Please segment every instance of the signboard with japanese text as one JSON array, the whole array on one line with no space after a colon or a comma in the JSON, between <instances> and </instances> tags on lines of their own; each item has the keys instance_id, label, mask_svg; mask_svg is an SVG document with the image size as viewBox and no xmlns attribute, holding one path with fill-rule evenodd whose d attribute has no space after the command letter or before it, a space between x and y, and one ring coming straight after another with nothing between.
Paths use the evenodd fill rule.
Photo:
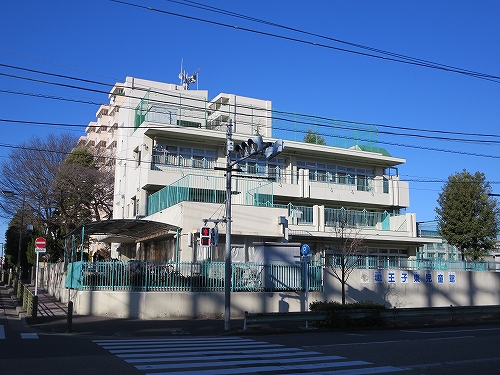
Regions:
<instances>
[{"instance_id":1,"label":"signboard with japanese text","mask_svg":"<svg viewBox=\"0 0 500 375\"><path fill-rule=\"evenodd\" d=\"M378 284L382 283L395 284L399 283L402 284L406 284L410 283L417 284L423 283L428 284L443 284L447 283L452 284L456 283L456 276L455 272L451 271L446 274L444 271L435 271L427 270L423 271L395 270L374 269L373 272L373 278L371 282ZM366 269L360 269L360 284L370 284L370 270Z\"/></svg>"}]
</instances>

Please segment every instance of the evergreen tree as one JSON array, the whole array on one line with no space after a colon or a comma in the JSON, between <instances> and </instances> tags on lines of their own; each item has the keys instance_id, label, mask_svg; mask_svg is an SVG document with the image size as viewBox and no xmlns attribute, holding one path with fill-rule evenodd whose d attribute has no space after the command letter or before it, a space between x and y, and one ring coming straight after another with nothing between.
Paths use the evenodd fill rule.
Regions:
<instances>
[{"instance_id":1,"label":"evergreen tree","mask_svg":"<svg viewBox=\"0 0 500 375\"><path fill-rule=\"evenodd\" d=\"M499 211L497 205L497 201L490 196L491 188L483 173L477 172L473 175L464 169L461 173L449 176L448 180L438 198L439 205L436 209L438 224L438 234L444 238L451 245L455 246L461 251L463 259L474 260L482 260L495 245L499 227Z\"/></svg>"},{"instance_id":2,"label":"evergreen tree","mask_svg":"<svg viewBox=\"0 0 500 375\"><path fill-rule=\"evenodd\" d=\"M305 136L304 137L304 142L309 143L311 143L321 145L326 145L326 142L324 137L320 135L316 132L313 132L311 128L309 128Z\"/></svg>"}]
</instances>

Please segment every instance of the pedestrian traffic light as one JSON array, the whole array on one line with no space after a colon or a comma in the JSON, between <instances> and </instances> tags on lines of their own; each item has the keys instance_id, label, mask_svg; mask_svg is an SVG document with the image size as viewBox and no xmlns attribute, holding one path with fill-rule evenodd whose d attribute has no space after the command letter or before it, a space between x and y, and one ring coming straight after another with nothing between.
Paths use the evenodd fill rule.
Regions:
<instances>
[{"instance_id":1,"label":"pedestrian traffic light","mask_svg":"<svg viewBox=\"0 0 500 375\"><path fill-rule=\"evenodd\" d=\"M211 244L211 232L210 227L206 226L202 226L200 229L200 245L205 246L210 246Z\"/></svg>"},{"instance_id":2,"label":"pedestrian traffic light","mask_svg":"<svg viewBox=\"0 0 500 375\"><path fill-rule=\"evenodd\" d=\"M211 229L211 245L213 246L217 246L218 244L219 235L218 234L218 227L216 226L212 228Z\"/></svg>"}]
</instances>

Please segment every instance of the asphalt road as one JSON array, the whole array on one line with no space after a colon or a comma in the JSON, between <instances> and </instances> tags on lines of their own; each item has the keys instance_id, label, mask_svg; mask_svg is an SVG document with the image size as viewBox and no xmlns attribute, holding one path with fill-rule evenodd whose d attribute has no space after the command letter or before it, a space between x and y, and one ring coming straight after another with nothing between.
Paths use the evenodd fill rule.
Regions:
<instances>
[{"instance_id":1,"label":"asphalt road","mask_svg":"<svg viewBox=\"0 0 500 375\"><path fill-rule=\"evenodd\" d=\"M265 337L266 341L273 343L282 343L288 345L295 345L305 350L312 350L320 352L326 355L337 355L352 359L360 360L374 363L380 366L391 366L399 368L406 374L430 375L465 374L500 374L500 325L488 325L486 326L464 326L460 327L396 330L345 332L273 336Z\"/></svg>"},{"instance_id":2,"label":"asphalt road","mask_svg":"<svg viewBox=\"0 0 500 375\"><path fill-rule=\"evenodd\" d=\"M319 329L302 329L292 324L242 331L242 321L234 321L230 331L223 330L223 321L146 321L84 317L75 317L73 333L66 333L65 319L43 320L31 326L18 316L14 303L8 294L2 293L0 300L0 374L33 375L78 374L167 374L171 375L226 374L331 374L339 375L384 374L437 375L500 374L500 323L493 321L486 325L456 325L452 327L435 326L422 328L392 327L379 330L330 331Z\"/></svg>"},{"instance_id":3,"label":"asphalt road","mask_svg":"<svg viewBox=\"0 0 500 375\"><path fill-rule=\"evenodd\" d=\"M132 332L109 335L51 333L37 330L25 325L9 322L7 317L1 316L0 323L3 327L3 337L0 341L0 373L21 375L88 374L186 374L239 374L243 373L262 374L357 374L394 373L422 375L471 374L500 374L500 325L421 329L344 332L322 332L310 330L294 334L259 333L239 335L235 332L217 336L206 336L192 335L188 332L172 332L161 335L136 335Z\"/></svg>"}]
</instances>

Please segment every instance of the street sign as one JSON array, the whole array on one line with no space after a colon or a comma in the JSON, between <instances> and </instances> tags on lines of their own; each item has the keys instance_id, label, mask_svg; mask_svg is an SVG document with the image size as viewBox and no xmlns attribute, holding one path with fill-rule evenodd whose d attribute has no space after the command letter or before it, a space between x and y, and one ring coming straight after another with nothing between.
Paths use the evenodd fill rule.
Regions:
<instances>
[{"instance_id":1,"label":"street sign","mask_svg":"<svg viewBox=\"0 0 500 375\"><path fill-rule=\"evenodd\" d=\"M310 248L308 244L303 244L301 247L301 253L304 257L305 256L309 255L310 251Z\"/></svg>"},{"instance_id":2,"label":"street sign","mask_svg":"<svg viewBox=\"0 0 500 375\"><path fill-rule=\"evenodd\" d=\"M43 248L45 252L46 243L46 239L41 237L37 237L35 241L35 245L37 249L41 249Z\"/></svg>"},{"instance_id":3,"label":"street sign","mask_svg":"<svg viewBox=\"0 0 500 375\"><path fill-rule=\"evenodd\" d=\"M41 248L37 247L36 249L35 247L35 252L38 253L44 253L46 252L46 248Z\"/></svg>"}]
</instances>

